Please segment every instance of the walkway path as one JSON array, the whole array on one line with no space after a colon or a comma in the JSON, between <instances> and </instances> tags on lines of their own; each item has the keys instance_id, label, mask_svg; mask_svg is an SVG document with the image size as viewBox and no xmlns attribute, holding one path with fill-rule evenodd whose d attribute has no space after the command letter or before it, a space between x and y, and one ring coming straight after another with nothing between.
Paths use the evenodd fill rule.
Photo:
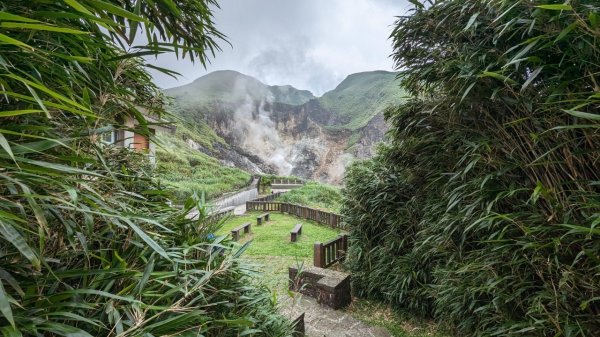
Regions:
<instances>
[{"instance_id":1,"label":"walkway path","mask_svg":"<svg viewBox=\"0 0 600 337\"><path fill-rule=\"evenodd\" d=\"M318 304L315 299L305 296L301 296L294 300L290 299L285 302L281 310L282 314L293 320L297 318L300 314L305 313L305 324L306 336L312 337L392 337L384 328L370 326L354 318L349 314L342 310L334 310Z\"/></svg>"},{"instance_id":2,"label":"walkway path","mask_svg":"<svg viewBox=\"0 0 600 337\"><path fill-rule=\"evenodd\" d=\"M228 207L235 207L234 211L234 215L240 215L244 214L246 210L245 205L246 201L252 200L258 197L258 193L257 186L258 178L254 177L252 183L247 187L242 190L235 192L226 193L228 195L207 202L208 205L212 205L214 212ZM195 209L189 213L187 217L193 219L198 216L198 211Z\"/></svg>"}]
</instances>

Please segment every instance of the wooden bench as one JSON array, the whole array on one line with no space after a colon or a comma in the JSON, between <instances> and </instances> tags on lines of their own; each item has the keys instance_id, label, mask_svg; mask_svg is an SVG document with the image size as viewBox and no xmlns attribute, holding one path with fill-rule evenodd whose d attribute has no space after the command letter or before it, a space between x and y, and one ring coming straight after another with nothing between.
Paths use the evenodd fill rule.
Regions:
<instances>
[{"instance_id":1,"label":"wooden bench","mask_svg":"<svg viewBox=\"0 0 600 337\"><path fill-rule=\"evenodd\" d=\"M260 226L262 224L263 220L268 222L269 220L270 213L264 213L257 217L257 225Z\"/></svg>"},{"instance_id":2,"label":"wooden bench","mask_svg":"<svg viewBox=\"0 0 600 337\"><path fill-rule=\"evenodd\" d=\"M297 240L297 236L302 234L302 225L301 223L297 223L291 232L291 242L296 242Z\"/></svg>"},{"instance_id":3,"label":"wooden bench","mask_svg":"<svg viewBox=\"0 0 600 337\"><path fill-rule=\"evenodd\" d=\"M243 230L244 233L250 233L251 223L245 223L231 230L232 237L234 241L237 241L239 239L240 235L239 236L241 230Z\"/></svg>"}]
</instances>

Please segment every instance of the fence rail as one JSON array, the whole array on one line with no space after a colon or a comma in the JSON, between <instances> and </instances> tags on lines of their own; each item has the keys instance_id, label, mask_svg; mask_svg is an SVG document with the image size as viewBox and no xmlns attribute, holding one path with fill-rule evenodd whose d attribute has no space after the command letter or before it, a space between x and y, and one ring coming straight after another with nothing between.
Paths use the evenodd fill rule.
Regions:
<instances>
[{"instance_id":1,"label":"fence rail","mask_svg":"<svg viewBox=\"0 0 600 337\"><path fill-rule=\"evenodd\" d=\"M246 210L251 211L279 211L285 213L291 214L304 219L315 221L315 222L327 225L333 228L342 228L342 217L338 214L328 212L298 205L287 203L278 202L260 201L253 200L246 202Z\"/></svg>"},{"instance_id":2,"label":"fence rail","mask_svg":"<svg viewBox=\"0 0 600 337\"><path fill-rule=\"evenodd\" d=\"M335 263L344 259L348 248L348 235L341 235L334 239L324 243L316 242L314 245L314 266L321 268L327 268Z\"/></svg>"},{"instance_id":3,"label":"fence rail","mask_svg":"<svg viewBox=\"0 0 600 337\"><path fill-rule=\"evenodd\" d=\"M233 215L235 207L225 207L227 208L220 209L214 212L209 214L206 219L206 222L211 223L215 223L224 218Z\"/></svg>"},{"instance_id":4,"label":"fence rail","mask_svg":"<svg viewBox=\"0 0 600 337\"><path fill-rule=\"evenodd\" d=\"M271 180L271 184L274 185L303 185L304 183L305 182L299 179L275 178Z\"/></svg>"},{"instance_id":5,"label":"fence rail","mask_svg":"<svg viewBox=\"0 0 600 337\"><path fill-rule=\"evenodd\" d=\"M273 193L262 197L251 200L253 202L264 202L273 201L280 196L286 192L276 192L278 193Z\"/></svg>"}]
</instances>

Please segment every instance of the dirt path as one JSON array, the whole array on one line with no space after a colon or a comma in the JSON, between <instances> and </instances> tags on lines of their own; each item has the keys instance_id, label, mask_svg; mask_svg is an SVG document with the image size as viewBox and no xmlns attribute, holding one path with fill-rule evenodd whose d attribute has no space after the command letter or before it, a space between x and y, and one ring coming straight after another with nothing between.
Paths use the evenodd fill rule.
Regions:
<instances>
[{"instance_id":1,"label":"dirt path","mask_svg":"<svg viewBox=\"0 0 600 337\"><path fill-rule=\"evenodd\" d=\"M377 327L370 326L354 318L349 314L342 310L334 310L318 304L315 299L305 296L299 295L299 298L286 300L280 312L294 321L300 314L305 313L305 322L306 336L313 337L392 337L385 329Z\"/></svg>"}]
</instances>

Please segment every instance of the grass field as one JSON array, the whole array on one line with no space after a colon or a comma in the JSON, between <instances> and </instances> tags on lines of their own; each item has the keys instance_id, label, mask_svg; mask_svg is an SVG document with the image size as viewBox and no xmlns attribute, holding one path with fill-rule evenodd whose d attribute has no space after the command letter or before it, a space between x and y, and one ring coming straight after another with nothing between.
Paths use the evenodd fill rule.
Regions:
<instances>
[{"instance_id":1,"label":"grass field","mask_svg":"<svg viewBox=\"0 0 600 337\"><path fill-rule=\"evenodd\" d=\"M217 234L226 234L239 225L248 222L252 223L250 234L246 234L240 238L239 243L242 244L251 241L250 246L243 255L249 262L258 263L257 270L263 273L263 283L270 287L277 296L285 296L288 292L288 267L299 264L312 265L313 261L313 244L318 241L323 242L334 238L341 232L336 230L285 214L270 212L270 222L256 227L256 217L263 212L250 212L243 216L235 217L227 221ZM294 243L290 243L290 232L297 223L303 223L302 233Z\"/></svg>"}]
</instances>

